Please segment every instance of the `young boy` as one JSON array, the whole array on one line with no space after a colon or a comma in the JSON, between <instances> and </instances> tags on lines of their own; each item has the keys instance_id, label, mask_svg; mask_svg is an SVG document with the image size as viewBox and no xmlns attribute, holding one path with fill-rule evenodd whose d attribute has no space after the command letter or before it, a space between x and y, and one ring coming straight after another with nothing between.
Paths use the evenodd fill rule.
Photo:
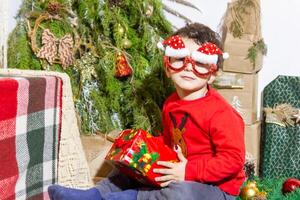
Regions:
<instances>
[{"instance_id":1,"label":"young boy","mask_svg":"<svg viewBox=\"0 0 300 200\"><path fill-rule=\"evenodd\" d=\"M244 134L244 124L242 119L236 111L212 88L208 84L212 82L219 65L227 55L221 51L219 38L217 34L209 28L201 24L193 23L177 31L172 37L159 45L165 52L164 60L166 75L173 81L176 91L165 101L163 109L163 122L164 126L163 137L166 144L177 151L180 162L174 163L161 161L157 163L168 168L154 169L154 172L163 174L155 180L161 182L162 189L143 189L139 184L123 175L119 174L103 180L94 188L87 190L79 190L67 188L58 185L50 186L48 190L51 200L79 200L123 199L132 200L139 199L143 200L150 199L170 199L174 200L178 199L225 200L232 200L239 194L239 190L245 178L243 167L245 159Z\"/></svg>"}]
</instances>

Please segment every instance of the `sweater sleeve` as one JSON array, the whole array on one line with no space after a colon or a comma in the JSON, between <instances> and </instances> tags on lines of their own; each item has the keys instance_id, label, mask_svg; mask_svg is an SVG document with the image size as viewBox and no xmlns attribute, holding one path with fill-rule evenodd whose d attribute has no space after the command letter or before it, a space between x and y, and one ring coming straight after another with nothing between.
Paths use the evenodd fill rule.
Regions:
<instances>
[{"instance_id":1,"label":"sweater sleeve","mask_svg":"<svg viewBox=\"0 0 300 200\"><path fill-rule=\"evenodd\" d=\"M209 134L211 138L215 154L212 158L200 158L195 160L191 160L187 162L185 179L194 181L203 182L214 183L221 182L235 175L241 171L244 165L245 159L244 129L244 123L241 117L231 108L228 108L220 112L215 113L212 118L210 124L208 124L209 128Z\"/></svg>"}]
</instances>

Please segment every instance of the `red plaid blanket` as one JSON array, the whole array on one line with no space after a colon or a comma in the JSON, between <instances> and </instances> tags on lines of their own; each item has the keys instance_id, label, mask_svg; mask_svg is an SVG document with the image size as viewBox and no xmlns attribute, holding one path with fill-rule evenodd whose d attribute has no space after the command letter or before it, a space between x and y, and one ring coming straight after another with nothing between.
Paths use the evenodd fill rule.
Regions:
<instances>
[{"instance_id":1,"label":"red plaid blanket","mask_svg":"<svg viewBox=\"0 0 300 200\"><path fill-rule=\"evenodd\" d=\"M47 189L49 185L57 182L57 166L61 119L62 97L62 80L54 76L46 76L42 77L0 77L0 200L27 199L49 199L47 193Z\"/></svg>"}]
</instances>

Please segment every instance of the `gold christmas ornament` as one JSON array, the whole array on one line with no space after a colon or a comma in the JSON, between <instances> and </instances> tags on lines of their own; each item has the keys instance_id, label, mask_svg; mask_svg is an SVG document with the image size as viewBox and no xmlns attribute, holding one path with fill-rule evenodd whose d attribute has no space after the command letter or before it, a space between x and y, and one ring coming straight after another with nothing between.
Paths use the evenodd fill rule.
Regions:
<instances>
[{"instance_id":1,"label":"gold christmas ornament","mask_svg":"<svg viewBox=\"0 0 300 200\"><path fill-rule=\"evenodd\" d=\"M250 199L255 197L257 192L255 188L245 187L244 187L241 192L241 196L242 200L245 200Z\"/></svg>"},{"instance_id":2,"label":"gold christmas ornament","mask_svg":"<svg viewBox=\"0 0 300 200\"><path fill-rule=\"evenodd\" d=\"M241 191L240 196L242 200L248 200L253 198L256 197L257 194L259 194L259 191L256 185L256 182L255 181L252 181L248 182L246 186L243 187Z\"/></svg>"},{"instance_id":3,"label":"gold christmas ornament","mask_svg":"<svg viewBox=\"0 0 300 200\"><path fill-rule=\"evenodd\" d=\"M121 35L122 35L126 32L125 31L124 27L120 24L118 24L117 27L117 32Z\"/></svg>"},{"instance_id":4,"label":"gold christmas ornament","mask_svg":"<svg viewBox=\"0 0 300 200\"><path fill-rule=\"evenodd\" d=\"M128 49L132 46L132 42L128 39L126 35L125 36L123 40L122 38L121 44L123 48Z\"/></svg>"},{"instance_id":5,"label":"gold christmas ornament","mask_svg":"<svg viewBox=\"0 0 300 200\"><path fill-rule=\"evenodd\" d=\"M256 182L254 181L252 181L248 183L247 186L253 188L257 188Z\"/></svg>"}]
</instances>

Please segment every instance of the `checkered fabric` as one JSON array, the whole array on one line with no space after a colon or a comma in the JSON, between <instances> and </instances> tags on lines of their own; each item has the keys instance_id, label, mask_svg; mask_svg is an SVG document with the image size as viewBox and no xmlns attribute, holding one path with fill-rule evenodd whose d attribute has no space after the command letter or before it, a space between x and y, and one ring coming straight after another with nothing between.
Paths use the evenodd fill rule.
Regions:
<instances>
[{"instance_id":1,"label":"checkered fabric","mask_svg":"<svg viewBox=\"0 0 300 200\"><path fill-rule=\"evenodd\" d=\"M61 124L62 96L62 80L54 76L45 76L41 77L0 77L0 174L0 200L29 199L49 199L47 192L47 187L57 181L57 169Z\"/></svg>"}]
</instances>

